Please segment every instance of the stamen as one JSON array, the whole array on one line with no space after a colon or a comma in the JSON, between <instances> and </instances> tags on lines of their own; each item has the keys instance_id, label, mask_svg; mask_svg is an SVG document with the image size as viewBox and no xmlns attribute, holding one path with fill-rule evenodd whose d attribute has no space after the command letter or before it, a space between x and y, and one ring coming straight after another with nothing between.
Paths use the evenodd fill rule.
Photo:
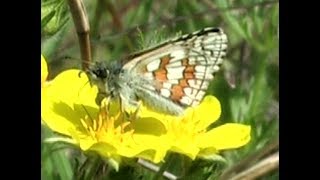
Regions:
<instances>
[{"instance_id":1,"label":"stamen","mask_svg":"<svg viewBox=\"0 0 320 180\"><path fill-rule=\"evenodd\" d=\"M100 132L103 127L103 118L98 118L98 127L99 128L96 130Z\"/></svg>"},{"instance_id":2,"label":"stamen","mask_svg":"<svg viewBox=\"0 0 320 180\"><path fill-rule=\"evenodd\" d=\"M80 119L80 121L83 127L87 130L88 130L88 126L86 122L85 123L86 116L85 119Z\"/></svg>"},{"instance_id":3,"label":"stamen","mask_svg":"<svg viewBox=\"0 0 320 180\"><path fill-rule=\"evenodd\" d=\"M91 137L96 138L97 136L96 137L97 134L96 133L91 126L88 128L88 129L91 136Z\"/></svg>"},{"instance_id":4,"label":"stamen","mask_svg":"<svg viewBox=\"0 0 320 180\"><path fill-rule=\"evenodd\" d=\"M97 129L97 124L96 120L93 120L93 124L92 127L95 132L98 128ZM99 119L99 118L98 117L98 119Z\"/></svg>"}]
</instances>

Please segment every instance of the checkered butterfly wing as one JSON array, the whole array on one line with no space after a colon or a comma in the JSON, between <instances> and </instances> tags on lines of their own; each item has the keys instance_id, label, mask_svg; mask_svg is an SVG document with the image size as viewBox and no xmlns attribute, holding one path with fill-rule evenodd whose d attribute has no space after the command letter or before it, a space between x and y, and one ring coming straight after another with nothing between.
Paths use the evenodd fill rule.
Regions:
<instances>
[{"instance_id":1,"label":"checkered butterfly wing","mask_svg":"<svg viewBox=\"0 0 320 180\"><path fill-rule=\"evenodd\" d=\"M144 78L155 82L155 84L152 88L148 85L142 85L146 89L153 91L183 107L192 106L199 104L205 94L210 82L214 78L214 73L218 71L221 64L226 53L227 45L227 37L221 29L215 28L207 28L190 34L187 34L175 39L168 41L148 50L134 54L127 58L131 60L124 64L123 69L142 75Z\"/></svg>"}]
</instances>

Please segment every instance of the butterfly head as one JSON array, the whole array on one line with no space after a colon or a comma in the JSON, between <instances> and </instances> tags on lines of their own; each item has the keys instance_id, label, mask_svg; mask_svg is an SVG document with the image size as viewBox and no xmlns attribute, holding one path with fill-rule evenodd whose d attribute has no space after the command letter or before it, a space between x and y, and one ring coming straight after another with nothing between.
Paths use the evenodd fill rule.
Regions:
<instances>
[{"instance_id":1,"label":"butterfly head","mask_svg":"<svg viewBox=\"0 0 320 180\"><path fill-rule=\"evenodd\" d=\"M108 78L110 75L110 71L106 64L103 62L97 62L93 64L89 67L89 68L88 72L91 78L93 79L90 80L101 80L108 79Z\"/></svg>"},{"instance_id":2,"label":"butterfly head","mask_svg":"<svg viewBox=\"0 0 320 180\"><path fill-rule=\"evenodd\" d=\"M105 96L109 96L113 97L116 96L117 91L116 90L118 86L117 84L117 80L118 80L120 75L122 72L121 66L116 63L94 62L89 68L87 72L91 85L95 85L98 87L99 91L100 94L104 94Z\"/></svg>"}]
</instances>

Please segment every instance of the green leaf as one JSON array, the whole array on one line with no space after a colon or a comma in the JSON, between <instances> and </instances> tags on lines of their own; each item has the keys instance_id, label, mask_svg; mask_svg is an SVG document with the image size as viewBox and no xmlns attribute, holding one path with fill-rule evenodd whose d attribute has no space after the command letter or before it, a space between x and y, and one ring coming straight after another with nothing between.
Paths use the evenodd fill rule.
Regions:
<instances>
[{"instance_id":1,"label":"green leaf","mask_svg":"<svg viewBox=\"0 0 320 180\"><path fill-rule=\"evenodd\" d=\"M119 167L121 160L121 158L119 157L114 157L112 158L108 158L108 160L107 161L110 166L117 171L119 171Z\"/></svg>"},{"instance_id":2,"label":"green leaf","mask_svg":"<svg viewBox=\"0 0 320 180\"><path fill-rule=\"evenodd\" d=\"M51 36L47 39L42 42L42 49L41 47L42 54L44 54L48 61L52 58L54 54L62 42L65 36L67 35L66 32L68 29L66 25L63 28L55 34Z\"/></svg>"},{"instance_id":3,"label":"green leaf","mask_svg":"<svg viewBox=\"0 0 320 180\"><path fill-rule=\"evenodd\" d=\"M223 11L223 13L222 14L226 21L230 26L230 30L231 29L236 33L242 38L246 38L246 33L245 35L244 29L240 24L239 17L237 17L231 14L230 11ZM217 4L219 8L228 8L229 6L229 5L228 1L224 0L217 0L216 3Z\"/></svg>"},{"instance_id":4,"label":"green leaf","mask_svg":"<svg viewBox=\"0 0 320 180\"><path fill-rule=\"evenodd\" d=\"M56 13L56 11L54 10L52 11L48 14L42 18L41 23L41 28L43 29L49 22L54 16Z\"/></svg>"},{"instance_id":5,"label":"green leaf","mask_svg":"<svg viewBox=\"0 0 320 180\"><path fill-rule=\"evenodd\" d=\"M212 154L210 155L203 155L199 156L200 158L211 161L223 162L223 163L227 164L227 160L223 157L217 154Z\"/></svg>"},{"instance_id":6,"label":"green leaf","mask_svg":"<svg viewBox=\"0 0 320 180\"><path fill-rule=\"evenodd\" d=\"M68 158L65 151L52 151L52 147L51 144L43 144L42 155L41 160L42 158L42 176L48 178L49 180L49 177L54 177L55 174L60 177L61 180L68 180L72 179L73 175L73 172L72 167ZM44 137L51 137L54 135L52 131L46 128L43 128L44 132L43 130ZM50 152L51 153L46 153L46 152Z\"/></svg>"}]
</instances>

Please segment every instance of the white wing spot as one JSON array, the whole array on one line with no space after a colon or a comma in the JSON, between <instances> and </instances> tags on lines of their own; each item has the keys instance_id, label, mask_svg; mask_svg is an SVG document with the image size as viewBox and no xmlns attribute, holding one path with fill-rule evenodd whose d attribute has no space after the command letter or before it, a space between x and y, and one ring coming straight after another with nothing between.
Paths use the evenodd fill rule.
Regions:
<instances>
[{"instance_id":1,"label":"white wing spot","mask_svg":"<svg viewBox=\"0 0 320 180\"><path fill-rule=\"evenodd\" d=\"M197 89L200 89L200 86L202 81L200 80L195 80L191 79L193 80L188 80L188 84L191 85L189 86Z\"/></svg>"},{"instance_id":2,"label":"white wing spot","mask_svg":"<svg viewBox=\"0 0 320 180\"><path fill-rule=\"evenodd\" d=\"M150 62L147 66L147 70L150 72L151 72L158 69L161 61L160 59L156 59L158 60L154 60Z\"/></svg>"},{"instance_id":3,"label":"white wing spot","mask_svg":"<svg viewBox=\"0 0 320 180\"><path fill-rule=\"evenodd\" d=\"M218 58L217 63L217 64L221 64L223 61L223 59L222 58Z\"/></svg>"},{"instance_id":4,"label":"white wing spot","mask_svg":"<svg viewBox=\"0 0 320 180\"><path fill-rule=\"evenodd\" d=\"M195 56L195 57L199 56L199 52L190 51L189 54L189 56Z\"/></svg>"},{"instance_id":5,"label":"white wing spot","mask_svg":"<svg viewBox=\"0 0 320 180\"><path fill-rule=\"evenodd\" d=\"M182 73L178 74L178 73L173 74L171 73L167 73L167 79L170 80L175 80L183 78L183 74Z\"/></svg>"},{"instance_id":6,"label":"white wing spot","mask_svg":"<svg viewBox=\"0 0 320 180\"><path fill-rule=\"evenodd\" d=\"M154 86L144 86L145 88L150 90L155 91L156 90Z\"/></svg>"},{"instance_id":7,"label":"white wing spot","mask_svg":"<svg viewBox=\"0 0 320 180\"><path fill-rule=\"evenodd\" d=\"M184 88L184 93L189 96L191 95L192 91L193 90L189 87L185 87L187 88Z\"/></svg>"},{"instance_id":8,"label":"white wing spot","mask_svg":"<svg viewBox=\"0 0 320 180\"><path fill-rule=\"evenodd\" d=\"M201 52L202 50L202 46L195 46L193 49L193 51L197 52Z\"/></svg>"},{"instance_id":9,"label":"white wing spot","mask_svg":"<svg viewBox=\"0 0 320 180\"><path fill-rule=\"evenodd\" d=\"M227 38L226 34L221 35L220 37L223 41L225 44L227 42Z\"/></svg>"},{"instance_id":10,"label":"white wing spot","mask_svg":"<svg viewBox=\"0 0 320 180\"><path fill-rule=\"evenodd\" d=\"M221 48L219 49L226 49L227 47L227 45L225 44L221 44Z\"/></svg>"},{"instance_id":11,"label":"white wing spot","mask_svg":"<svg viewBox=\"0 0 320 180\"><path fill-rule=\"evenodd\" d=\"M216 40L216 36L212 36L211 34L211 36L209 35L208 37L204 39L203 43L208 43L212 42Z\"/></svg>"},{"instance_id":12,"label":"white wing spot","mask_svg":"<svg viewBox=\"0 0 320 180\"><path fill-rule=\"evenodd\" d=\"M200 38L197 38L194 42L194 44L201 44L203 40L201 39L203 38L198 37Z\"/></svg>"},{"instance_id":13,"label":"white wing spot","mask_svg":"<svg viewBox=\"0 0 320 180\"><path fill-rule=\"evenodd\" d=\"M190 105L192 103L192 99L186 96L183 96L180 101L181 101L181 103L188 105Z\"/></svg>"},{"instance_id":14,"label":"white wing spot","mask_svg":"<svg viewBox=\"0 0 320 180\"><path fill-rule=\"evenodd\" d=\"M175 61L177 62L170 63L167 65L165 66L168 67L174 67L181 66L182 65L181 61Z\"/></svg>"},{"instance_id":15,"label":"white wing spot","mask_svg":"<svg viewBox=\"0 0 320 180\"><path fill-rule=\"evenodd\" d=\"M198 79L206 79L210 80L214 77L210 74L212 73L206 72L206 74L203 72L195 72L195 77Z\"/></svg>"},{"instance_id":16,"label":"white wing spot","mask_svg":"<svg viewBox=\"0 0 320 180\"><path fill-rule=\"evenodd\" d=\"M184 66L180 66L180 67L171 68L167 68L167 75L168 79L179 79L183 77L183 72L185 68Z\"/></svg>"},{"instance_id":17,"label":"white wing spot","mask_svg":"<svg viewBox=\"0 0 320 180\"><path fill-rule=\"evenodd\" d=\"M199 91L196 97L197 100L201 101L203 97L205 94L205 92L203 91Z\"/></svg>"},{"instance_id":18,"label":"white wing spot","mask_svg":"<svg viewBox=\"0 0 320 180\"><path fill-rule=\"evenodd\" d=\"M205 79L211 80L215 77L211 74L206 74L205 77ZM203 77L202 78L203 80Z\"/></svg>"},{"instance_id":19,"label":"white wing spot","mask_svg":"<svg viewBox=\"0 0 320 180\"><path fill-rule=\"evenodd\" d=\"M218 47L213 44L207 44L209 45L205 45L205 49L212 50L216 50L220 49L220 46Z\"/></svg>"},{"instance_id":20,"label":"white wing spot","mask_svg":"<svg viewBox=\"0 0 320 180\"><path fill-rule=\"evenodd\" d=\"M210 50L206 50L203 52L207 55L211 56L211 51Z\"/></svg>"},{"instance_id":21,"label":"white wing spot","mask_svg":"<svg viewBox=\"0 0 320 180\"><path fill-rule=\"evenodd\" d=\"M179 81L176 79L168 79L167 83L168 82L172 84L179 84Z\"/></svg>"},{"instance_id":22,"label":"white wing spot","mask_svg":"<svg viewBox=\"0 0 320 180\"><path fill-rule=\"evenodd\" d=\"M189 59L188 63L190 64L188 65L195 65L197 61L197 57L191 57L187 58Z\"/></svg>"},{"instance_id":23,"label":"white wing spot","mask_svg":"<svg viewBox=\"0 0 320 180\"><path fill-rule=\"evenodd\" d=\"M198 65L196 67L195 65L195 70L198 72L205 72L206 68L206 66Z\"/></svg>"},{"instance_id":24,"label":"white wing spot","mask_svg":"<svg viewBox=\"0 0 320 180\"><path fill-rule=\"evenodd\" d=\"M219 56L220 52L218 51L213 51L213 55L216 57Z\"/></svg>"},{"instance_id":25,"label":"white wing spot","mask_svg":"<svg viewBox=\"0 0 320 180\"><path fill-rule=\"evenodd\" d=\"M199 61L206 61L206 58L202 56L198 56L197 59Z\"/></svg>"},{"instance_id":26,"label":"white wing spot","mask_svg":"<svg viewBox=\"0 0 320 180\"><path fill-rule=\"evenodd\" d=\"M163 83L163 87L167 89L171 89L172 85L171 83L165 82Z\"/></svg>"},{"instance_id":27,"label":"white wing spot","mask_svg":"<svg viewBox=\"0 0 320 180\"><path fill-rule=\"evenodd\" d=\"M192 98L196 98L195 97L197 94L198 90L188 87L184 88L184 91L187 96Z\"/></svg>"},{"instance_id":28,"label":"white wing spot","mask_svg":"<svg viewBox=\"0 0 320 180\"><path fill-rule=\"evenodd\" d=\"M165 97L170 97L171 94L169 90L167 89L162 88L160 91L161 94Z\"/></svg>"},{"instance_id":29,"label":"white wing spot","mask_svg":"<svg viewBox=\"0 0 320 180\"><path fill-rule=\"evenodd\" d=\"M208 85L209 87L209 82L207 81L203 81L201 88L202 89L207 89Z\"/></svg>"},{"instance_id":30,"label":"white wing spot","mask_svg":"<svg viewBox=\"0 0 320 180\"><path fill-rule=\"evenodd\" d=\"M177 50L173 51L170 55L172 57L171 61L179 60L184 58L185 56L185 52L182 50Z\"/></svg>"},{"instance_id":31,"label":"white wing spot","mask_svg":"<svg viewBox=\"0 0 320 180\"><path fill-rule=\"evenodd\" d=\"M217 71L221 68L218 66L214 66L213 69L215 73Z\"/></svg>"},{"instance_id":32,"label":"white wing spot","mask_svg":"<svg viewBox=\"0 0 320 180\"><path fill-rule=\"evenodd\" d=\"M192 104L192 106L195 106L199 104L200 102L196 100L194 100Z\"/></svg>"},{"instance_id":33,"label":"white wing spot","mask_svg":"<svg viewBox=\"0 0 320 180\"><path fill-rule=\"evenodd\" d=\"M154 74L153 76L152 72L146 72L145 74L144 72L144 77L151 80L154 79Z\"/></svg>"}]
</instances>

